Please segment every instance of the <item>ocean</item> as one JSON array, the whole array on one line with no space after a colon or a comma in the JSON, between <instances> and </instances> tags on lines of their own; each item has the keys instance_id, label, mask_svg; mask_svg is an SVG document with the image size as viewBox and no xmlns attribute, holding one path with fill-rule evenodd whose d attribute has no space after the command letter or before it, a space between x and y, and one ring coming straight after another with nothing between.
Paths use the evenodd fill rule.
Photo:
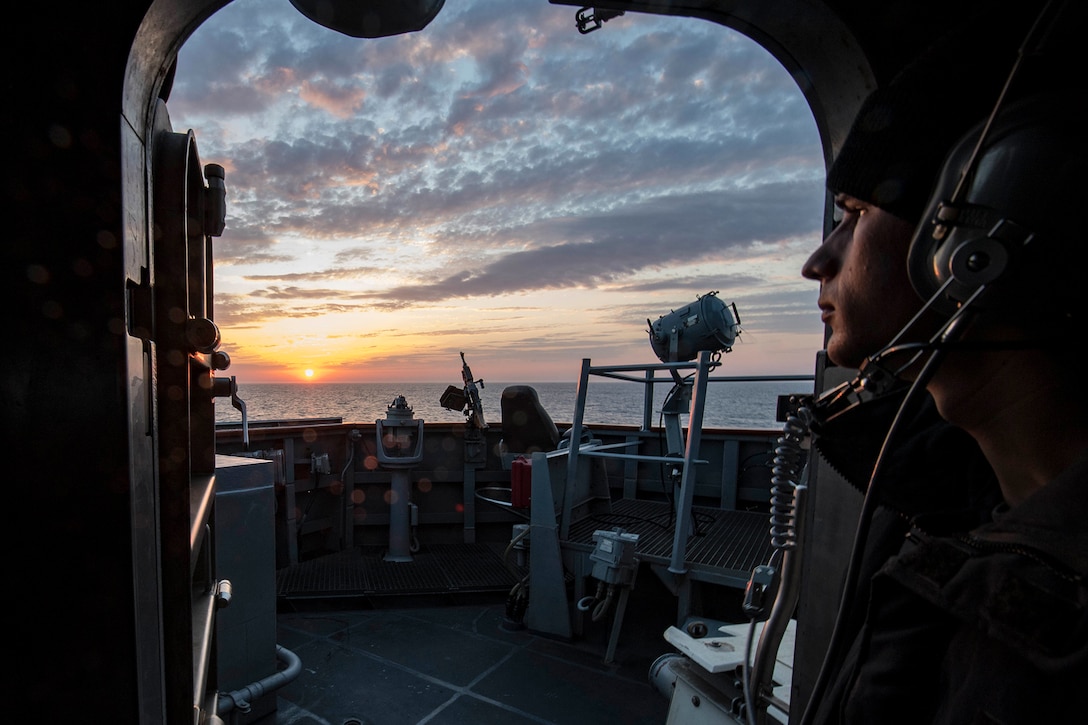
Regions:
<instances>
[{"instance_id":1,"label":"ocean","mask_svg":"<svg viewBox=\"0 0 1088 725\"><path fill-rule=\"evenodd\" d=\"M397 396L403 395L415 418L430 422L465 422L464 413L443 408L439 402L450 383L316 383L252 384L238 383L238 396L245 402L249 422L285 419L337 417L348 423L371 423L384 416ZM760 381L718 379L711 378L704 410L704 426L711 427L768 429L780 430L783 424L776 421L778 395L812 392L812 380ZM639 425L642 421L643 391L640 384L590 380L583 424L605 423ZM537 391L543 406L561 428L573 420L577 388L575 383L546 382L531 384ZM485 382L480 394L485 420L489 425L501 422L500 395L508 383ZM239 422L242 416L225 397L215 402L217 422ZM661 405L672 385L656 384L652 424L659 425Z\"/></svg>"}]
</instances>

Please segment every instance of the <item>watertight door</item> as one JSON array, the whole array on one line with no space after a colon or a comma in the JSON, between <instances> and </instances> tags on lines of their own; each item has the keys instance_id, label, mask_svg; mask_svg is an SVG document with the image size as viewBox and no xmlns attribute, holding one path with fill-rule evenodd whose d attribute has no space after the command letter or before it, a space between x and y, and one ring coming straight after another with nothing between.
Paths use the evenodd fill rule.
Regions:
<instances>
[{"instance_id":1,"label":"watertight door","mask_svg":"<svg viewBox=\"0 0 1088 725\"><path fill-rule=\"evenodd\" d=\"M193 722L193 714L214 714L217 694L215 610L229 602L230 584L216 579L214 543L215 459L213 369L225 366L226 357L218 351L220 335L212 319L212 274L211 237L222 233L224 204L221 166L201 167L194 134L173 132L164 104L160 105L152 145L152 228L155 234L150 246L151 332L149 337L154 383L153 433L157 471L159 539L161 543L163 654L166 689L164 694L168 722Z\"/></svg>"}]
</instances>

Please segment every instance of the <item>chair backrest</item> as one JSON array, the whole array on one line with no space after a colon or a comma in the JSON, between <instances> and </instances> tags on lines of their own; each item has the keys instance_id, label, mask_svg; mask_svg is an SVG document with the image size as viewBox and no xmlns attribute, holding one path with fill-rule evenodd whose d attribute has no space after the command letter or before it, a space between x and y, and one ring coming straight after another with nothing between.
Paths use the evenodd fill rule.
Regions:
<instances>
[{"instance_id":1,"label":"chair backrest","mask_svg":"<svg viewBox=\"0 0 1088 725\"><path fill-rule=\"evenodd\" d=\"M556 449L560 439L560 434L556 425L541 403L537 391L533 387L525 385L514 385L505 387L502 392L500 402L503 450L512 454L530 454L537 451L548 452Z\"/></svg>"}]
</instances>

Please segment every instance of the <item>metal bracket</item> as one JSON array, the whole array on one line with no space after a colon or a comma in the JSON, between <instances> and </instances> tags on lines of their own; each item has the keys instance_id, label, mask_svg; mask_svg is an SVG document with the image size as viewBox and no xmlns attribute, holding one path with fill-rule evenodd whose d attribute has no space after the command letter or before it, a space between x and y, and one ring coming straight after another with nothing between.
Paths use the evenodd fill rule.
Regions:
<instances>
[{"instance_id":1,"label":"metal bracket","mask_svg":"<svg viewBox=\"0 0 1088 725\"><path fill-rule=\"evenodd\" d=\"M579 9L576 13L576 25L580 34L587 34L601 28L603 23L620 16L624 15L626 11L608 10L600 10L587 6Z\"/></svg>"}]
</instances>

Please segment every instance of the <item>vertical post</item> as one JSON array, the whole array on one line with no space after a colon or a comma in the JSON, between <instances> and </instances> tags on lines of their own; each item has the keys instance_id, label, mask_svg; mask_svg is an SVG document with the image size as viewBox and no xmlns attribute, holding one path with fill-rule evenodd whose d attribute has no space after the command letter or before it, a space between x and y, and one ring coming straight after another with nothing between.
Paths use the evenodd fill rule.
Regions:
<instances>
[{"instance_id":1,"label":"vertical post","mask_svg":"<svg viewBox=\"0 0 1088 725\"><path fill-rule=\"evenodd\" d=\"M678 506L672 555L668 570L675 574L683 574L687 572L685 558L687 541L691 524L691 509L694 495L695 477L694 461L698 458L705 400L709 372L710 352L703 350L698 353L698 361L694 383L694 388L689 417L688 432L681 483L680 500Z\"/></svg>"},{"instance_id":2,"label":"vertical post","mask_svg":"<svg viewBox=\"0 0 1088 725\"><path fill-rule=\"evenodd\" d=\"M655 378L655 372L652 368L645 371L646 382L644 386L643 415L642 430L647 431L651 429L653 420L652 419L655 386L654 382Z\"/></svg>"},{"instance_id":3,"label":"vertical post","mask_svg":"<svg viewBox=\"0 0 1088 725\"><path fill-rule=\"evenodd\" d=\"M741 473L740 450L740 440L733 440L724 442L722 453L722 469L720 503L720 507L725 510L736 510Z\"/></svg>"},{"instance_id":4,"label":"vertical post","mask_svg":"<svg viewBox=\"0 0 1088 725\"><path fill-rule=\"evenodd\" d=\"M475 425L472 418L466 424L462 449L463 457L463 542L469 544L476 542L476 509L475 502L477 477L476 472L486 464L486 433Z\"/></svg>"},{"instance_id":5,"label":"vertical post","mask_svg":"<svg viewBox=\"0 0 1088 725\"><path fill-rule=\"evenodd\" d=\"M347 461L341 475L342 492L341 496L343 505L341 518L342 522L341 551L351 549L354 545L354 519L355 443L361 439L362 435L359 430L353 428L347 436L345 457Z\"/></svg>"},{"instance_id":6,"label":"vertical post","mask_svg":"<svg viewBox=\"0 0 1088 725\"><path fill-rule=\"evenodd\" d=\"M561 549L556 533L554 491L546 454L538 451L531 454L533 494L530 504L530 572L529 603L526 615L526 624L530 630L547 633L566 639L572 636L571 616L567 594Z\"/></svg>"},{"instance_id":7,"label":"vertical post","mask_svg":"<svg viewBox=\"0 0 1088 725\"><path fill-rule=\"evenodd\" d=\"M568 539L571 522L571 515L578 477L578 451L582 433L590 367L590 358L583 358L576 395L576 404L570 434L567 464L567 475L564 488L563 503L561 514L559 537L561 541Z\"/></svg>"},{"instance_id":8,"label":"vertical post","mask_svg":"<svg viewBox=\"0 0 1088 725\"><path fill-rule=\"evenodd\" d=\"M299 555L296 492L295 453L294 438L285 438L283 442L284 450L284 501L286 529L286 545L288 561L291 565L299 563Z\"/></svg>"},{"instance_id":9,"label":"vertical post","mask_svg":"<svg viewBox=\"0 0 1088 725\"><path fill-rule=\"evenodd\" d=\"M476 480L476 466L466 460L463 466L463 543L471 544L476 542L476 511L475 502Z\"/></svg>"},{"instance_id":10,"label":"vertical post","mask_svg":"<svg viewBox=\"0 0 1088 725\"><path fill-rule=\"evenodd\" d=\"M343 534L341 538L341 550L345 550L353 548L354 544L354 471L348 471L342 482L343 488L343 499L344 503L342 515L343 521Z\"/></svg>"},{"instance_id":11,"label":"vertical post","mask_svg":"<svg viewBox=\"0 0 1088 725\"><path fill-rule=\"evenodd\" d=\"M295 483L293 479L284 483L285 515L288 563L295 564L299 563L298 529Z\"/></svg>"},{"instance_id":12,"label":"vertical post","mask_svg":"<svg viewBox=\"0 0 1088 725\"><path fill-rule=\"evenodd\" d=\"M625 586L621 586L615 613L604 660L605 664L613 664L615 657L615 653L618 643L622 625L631 590L634 585L634 576L632 576L632 580L630 584ZM637 576L637 566L635 570Z\"/></svg>"},{"instance_id":13,"label":"vertical post","mask_svg":"<svg viewBox=\"0 0 1088 725\"><path fill-rule=\"evenodd\" d=\"M410 509L409 505L410 489L410 474L408 470L402 469L394 469L391 474L390 529L390 548L383 560L394 562L409 562L413 560L410 550Z\"/></svg>"}]
</instances>

